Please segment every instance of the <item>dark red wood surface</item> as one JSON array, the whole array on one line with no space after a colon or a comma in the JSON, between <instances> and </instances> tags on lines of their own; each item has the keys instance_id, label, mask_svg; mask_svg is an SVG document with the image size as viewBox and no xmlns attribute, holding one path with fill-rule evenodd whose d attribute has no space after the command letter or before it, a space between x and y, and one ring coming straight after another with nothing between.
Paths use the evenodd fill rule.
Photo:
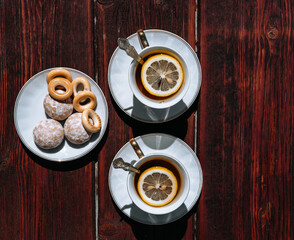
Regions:
<instances>
[{"instance_id":1,"label":"dark red wood surface","mask_svg":"<svg viewBox=\"0 0 294 240\"><path fill-rule=\"evenodd\" d=\"M155 0L125 1L121 0L77 1L0 1L0 120L1 128L0 151L0 240L19 239L185 239L210 240L220 239L293 239L294 199L293 189L294 107L293 68L294 64L293 43L293 2L285 1L200 1L197 8L195 0ZM14 127L13 108L18 92L29 78L40 71L54 66L64 66L77 69L91 76L103 90L109 106L109 121L108 128L100 144L90 153L81 159L66 163L53 163L36 157L21 142ZM116 104L109 91L107 80L108 63L117 45L117 38L129 36L140 28L147 29L155 28L167 30L182 37L194 48L196 42L203 75L200 96L188 111L179 118L164 124L151 124L141 123L127 116ZM191 148L196 150L203 169L203 190L199 201L188 214L176 222L161 226L150 226L137 223L127 217L114 205L108 189L108 172L112 159L120 148L131 138L153 132L161 132L171 134L184 140ZM194 15L197 9L198 18ZM98 206L95 201L98 196Z\"/></svg>"},{"instance_id":2,"label":"dark red wood surface","mask_svg":"<svg viewBox=\"0 0 294 240\"><path fill-rule=\"evenodd\" d=\"M97 45L95 55L100 56L95 66L99 71L98 73L100 86L103 90L109 102L109 130L104 147L99 155L99 219L98 226L100 239L192 239L194 232L193 214L195 213L195 209L182 219L174 223L163 226L150 226L137 223L127 217L117 209L112 201L108 188L108 170L112 160L117 152L130 138L153 132L162 132L174 135L184 140L193 148L194 146L194 113L196 108L196 104L180 118L170 122L162 124L148 124L139 122L130 118L119 108L111 97L107 83L107 67L113 52L117 46L117 38L121 36L125 38L137 31L139 29L163 29L177 34L186 40L194 47L195 45L195 15L196 5L195 1L145 1L98 1L95 5L96 24L95 29L95 38Z\"/></svg>"},{"instance_id":3,"label":"dark red wood surface","mask_svg":"<svg viewBox=\"0 0 294 240\"><path fill-rule=\"evenodd\" d=\"M22 145L14 127L13 114L15 100L20 89L27 80L38 72L50 67L61 66L71 67L80 70L93 77L94 73L93 28L93 5L91 1L4 1L0 0L0 81L1 121L0 188L0 240L29 239L94 239L95 233L93 228L95 211L93 210L94 194L94 162L99 158L97 149L81 160L64 164L57 164L38 158Z\"/></svg>"},{"instance_id":4,"label":"dark red wood surface","mask_svg":"<svg viewBox=\"0 0 294 240\"><path fill-rule=\"evenodd\" d=\"M293 163L294 157L294 81L293 68L294 64L293 41L293 1L216 1L202 1L200 5L200 57L203 73L203 79L199 103L199 129L198 154L202 165L204 176L204 185L198 209L198 224L197 239L294 239L293 230L294 210L293 205L294 195L293 191L294 175Z\"/></svg>"}]
</instances>

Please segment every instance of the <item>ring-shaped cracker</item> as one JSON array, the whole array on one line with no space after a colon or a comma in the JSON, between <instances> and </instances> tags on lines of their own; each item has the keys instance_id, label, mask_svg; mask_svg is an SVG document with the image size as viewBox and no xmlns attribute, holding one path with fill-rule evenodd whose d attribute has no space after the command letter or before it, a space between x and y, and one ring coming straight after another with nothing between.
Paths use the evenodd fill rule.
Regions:
<instances>
[{"instance_id":1,"label":"ring-shaped cracker","mask_svg":"<svg viewBox=\"0 0 294 240\"><path fill-rule=\"evenodd\" d=\"M53 79L57 77L63 77L70 81L71 83L72 81L72 77L70 73L66 70L62 68L56 68L58 69L54 69L49 72L46 78L47 80L48 85L49 83L52 79Z\"/></svg>"},{"instance_id":2,"label":"ring-shaped cracker","mask_svg":"<svg viewBox=\"0 0 294 240\"><path fill-rule=\"evenodd\" d=\"M84 127L87 131L91 133L94 133L98 132L101 128L101 120L99 116L94 110L91 109L87 109L82 112L82 123ZM92 121L89 120L91 119Z\"/></svg>"},{"instance_id":3,"label":"ring-shaped cracker","mask_svg":"<svg viewBox=\"0 0 294 240\"><path fill-rule=\"evenodd\" d=\"M74 97L73 102L73 106L75 110L81 113L87 108L94 109L97 103L97 101L96 97L94 93L90 91L84 91L80 92ZM86 103L84 104L80 104L86 102L87 99L89 99L90 100Z\"/></svg>"},{"instance_id":4,"label":"ring-shaped cracker","mask_svg":"<svg viewBox=\"0 0 294 240\"><path fill-rule=\"evenodd\" d=\"M51 80L48 85L48 91L51 97L57 100L65 100L72 96L72 92L73 94L72 86L71 81L70 83L67 79L61 78L55 78ZM64 91L57 91L59 86L59 90L61 86L64 90L65 89Z\"/></svg>"},{"instance_id":5,"label":"ring-shaped cracker","mask_svg":"<svg viewBox=\"0 0 294 240\"><path fill-rule=\"evenodd\" d=\"M72 81L73 93L75 97L78 93L78 89L79 85L82 85L83 86L83 90L81 91L91 91L91 87L89 82L86 78L82 77L78 77L76 78Z\"/></svg>"}]
</instances>

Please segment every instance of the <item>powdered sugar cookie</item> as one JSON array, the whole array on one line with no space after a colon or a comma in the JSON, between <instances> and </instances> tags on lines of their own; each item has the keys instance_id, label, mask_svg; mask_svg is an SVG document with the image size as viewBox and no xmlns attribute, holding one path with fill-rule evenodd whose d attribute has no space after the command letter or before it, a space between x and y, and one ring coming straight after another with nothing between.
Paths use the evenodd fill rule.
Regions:
<instances>
[{"instance_id":1,"label":"powdered sugar cookie","mask_svg":"<svg viewBox=\"0 0 294 240\"><path fill-rule=\"evenodd\" d=\"M56 120L60 121L64 120L69 116L71 115L73 111L73 106L71 97L63 101L59 101L54 99L48 94L47 94L44 99L43 103L46 114L50 117Z\"/></svg>"},{"instance_id":2,"label":"powdered sugar cookie","mask_svg":"<svg viewBox=\"0 0 294 240\"><path fill-rule=\"evenodd\" d=\"M91 137L92 133L87 132L83 126L82 121L82 113L75 113L66 119L64 126L65 137L72 143L77 144L82 144L88 141L89 141L90 137Z\"/></svg>"},{"instance_id":3,"label":"powdered sugar cookie","mask_svg":"<svg viewBox=\"0 0 294 240\"><path fill-rule=\"evenodd\" d=\"M41 148L46 149L50 149L55 148L61 144L63 140L64 136L64 131L62 125L57 121L53 119L47 119L45 120L41 120L38 125L35 126L33 130L33 135L35 143Z\"/></svg>"}]
</instances>

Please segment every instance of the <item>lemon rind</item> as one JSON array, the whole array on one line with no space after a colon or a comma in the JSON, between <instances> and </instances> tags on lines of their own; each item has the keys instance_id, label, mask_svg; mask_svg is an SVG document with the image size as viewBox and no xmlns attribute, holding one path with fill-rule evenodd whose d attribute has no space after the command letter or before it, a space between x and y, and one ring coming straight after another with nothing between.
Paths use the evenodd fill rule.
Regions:
<instances>
[{"instance_id":1,"label":"lemon rind","mask_svg":"<svg viewBox=\"0 0 294 240\"><path fill-rule=\"evenodd\" d=\"M166 205L170 203L175 197L178 190L178 186L176 178L174 174L168 169L164 167L158 166L154 166L144 171L140 176L138 180L137 186L138 192L142 200L147 204L154 207L161 207ZM168 197L168 201L162 203L162 201L159 202L161 203L156 204L152 201L151 203L150 200L150 199L146 197L143 191L144 190L140 188L140 181L141 183L143 178L144 179L147 173L149 173L154 170L155 171L161 171L161 173L168 173L169 177L172 178L174 186L174 190L175 188L173 195Z\"/></svg>"},{"instance_id":2,"label":"lemon rind","mask_svg":"<svg viewBox=\"0 0 294 240\"><path fill-rule=\"evenodd\" d=\"M175 58L166 54L158 54L151 57L142 65L141 76L141 81L143 86L148 93L154 96L159 97L168 97L174 94L179 90L182 85L184 81L184 74L183 69L179 61ZM172 89L173 91L166 93L162 92L164 91L154 90L155 89L151 90L149 87L149 84L147 84L146 75L146 71L151 64L150 62L154 62L156 58L163 59L161 58L165 58L169 59L169 61L174 63L180 71L179 72L181 78L180 82L176 85L176 87ZM160 94L158 93L159 91L160 93Z\"/></svg>"}]
</instances>

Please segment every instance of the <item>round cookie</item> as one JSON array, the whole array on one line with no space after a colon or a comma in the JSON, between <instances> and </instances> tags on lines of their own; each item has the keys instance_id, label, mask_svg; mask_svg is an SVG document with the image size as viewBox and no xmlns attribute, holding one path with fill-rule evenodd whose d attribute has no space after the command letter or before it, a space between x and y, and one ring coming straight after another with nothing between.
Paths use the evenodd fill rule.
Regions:
<instances>
[{"instance_id":1,"label":"round cookie","mask_svg":"<svg viewBox=\"0 0 294 240\"><path fill-rule=\"evenodd\" d=\"M67 117L71 115L73 111L73 106L71 97L63 101L60 101L56 100L53 98L48 94L47 94L44 99L43 104L46 114L53 119L61 121L66 119Z\"/></svg>"},{"instance_id":2,"label":"round cookie","mask_svg":"<svg viewBox=\"0 0 294 240\"><path fill-rule=\"evenodd\" d=\"M61 124L57 121L53 119L45 119L47 120L42 120L35 126L33 130L33 134L34 140L37 146L44 149L51 149L55 148L61 144L63 140L64 136L64 130Z\"/></svg>"},{"instance_id":3,"label":"round cookie","mask_svg":"<svg viewBox=\"0 0 294 240\"><path fill-rule=\"evenodd\" d=\"M82 124L82 113L75 113L66 119L64 126L65 137L72 143L77 144L82 144L88 141L89 141L90 138L92 134L86 131Z\"/></svg>"}]
</instances>

